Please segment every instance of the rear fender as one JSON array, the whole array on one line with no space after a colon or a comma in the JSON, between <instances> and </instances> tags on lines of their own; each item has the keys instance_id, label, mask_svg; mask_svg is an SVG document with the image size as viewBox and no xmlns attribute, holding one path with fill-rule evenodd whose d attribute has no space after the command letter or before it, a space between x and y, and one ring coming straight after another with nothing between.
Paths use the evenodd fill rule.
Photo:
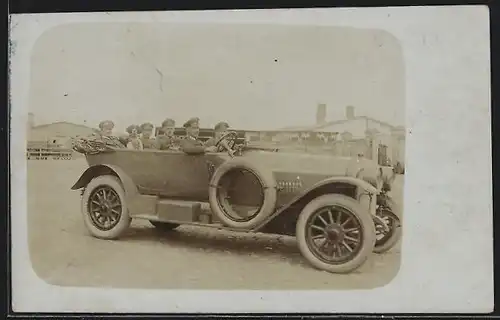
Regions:
<instances>
[{"instance_id":1,"label":"rear fender","mask_svg":"<svg viewBox=\"0 0 500 320\"><path fill-rule=\"evenodd\" d=\"M375 208L376 196L380 193L376 188L366 181L354 177L344 176L339 177L330 177L319 182L307 189L284 206L280 208L272 215L261 224L254 229L256 231L283 234L294 235L295 231L295 223L303 207L313 199L321 195L329 193L336 193L343 194L364 203L366 194L369 202L369 210L374 212Z\"/></svg>"},{"instance_id":2,"label":"rear fender","mask_svg":"<svg viewBox=\"0 0 500 320\"><path fill-rule=\"evenodd\" d=\"M154 207L156 203L156 197L153 199L149 199L149 197L141 196L136 185L130 176L123 171L120 167L108 164L100 164L89 167L85 171L71 188L73 190L77 190L86 187L90 181L96 177L104 175L113 175L119 178L124 189L130 216L142 213L154 213ZM150 210L146 209L150 207Z\"/></svg>"}]
</instances>

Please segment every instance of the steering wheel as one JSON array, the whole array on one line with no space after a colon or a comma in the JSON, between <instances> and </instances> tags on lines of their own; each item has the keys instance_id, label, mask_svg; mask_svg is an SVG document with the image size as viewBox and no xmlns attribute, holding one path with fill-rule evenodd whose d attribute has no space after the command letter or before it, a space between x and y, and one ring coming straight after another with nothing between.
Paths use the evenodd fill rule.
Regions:
<instances>
[{"instance_id":1,"label":"steering wheel","mask_svg":"<svg viewBox=\"0 0 500 320\"><path fill-rule=\"evenodd\" d=\"M229 148L230 149L226 151L233 151L234 147L237 137L237 133L234 131L230 131L226 133L221 137L218 140L215 144L216 149L217 147L217 152L222 152ZM228 142L225 144L221 143L224 141Z\"/></svg>"}]
</instances>

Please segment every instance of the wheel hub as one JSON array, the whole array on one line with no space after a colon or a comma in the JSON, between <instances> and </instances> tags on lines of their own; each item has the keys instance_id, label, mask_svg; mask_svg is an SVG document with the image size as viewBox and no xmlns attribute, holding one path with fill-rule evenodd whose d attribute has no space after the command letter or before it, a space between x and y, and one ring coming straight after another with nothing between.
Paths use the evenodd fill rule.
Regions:
<instances>
[{"instance_id":1,"label":"wheel hub","mask_svg":"<svg viewBox=\"0 0 500 320\"><path fill-rule=\"evenodd\" d=\"M111 205L110 205L109 201L104 201L106 202L101 203L100 208L101 214L106 215L110 215L112 211L111 209Z\"/></svg>"},{"instance_id":2,"label":"wheel hub","mask_svg":"<svg viewBox=\"0 0 500 320\"><path fill-rule=\"evenodd\" d=\"M329 224L325 229L325 235L329 242L334 243L340 243L344 240L345 234L342 227L340 225L336 224Z\"/></svg>"}]
</instances>

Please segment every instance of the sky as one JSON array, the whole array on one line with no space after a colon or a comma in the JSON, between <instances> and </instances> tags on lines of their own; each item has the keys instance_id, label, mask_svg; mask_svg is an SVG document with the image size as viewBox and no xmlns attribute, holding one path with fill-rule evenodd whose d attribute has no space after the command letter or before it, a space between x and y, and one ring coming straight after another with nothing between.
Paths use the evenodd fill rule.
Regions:
<instances>
[{"instance_id":1,"label":"sky","mask_svg":"<svg viewBox=\"0 0 500 320\"><path fill-rule=\"evenodd\" d=\"M354 105L356 115L365 115L396 125L404 125L405 82L403 54L397 39L385 31L342 27L312 26L139 23L81 23L58 26L45 32L37 41L32 51L29 109L34 115L36 124L65 121L96 127L101 120L110 119L114 121L118 130L124 130L128 125L149 122L159 125L166 118L173 118L179 127L190 117L199 117L201 127L211 127L219 121L227 121L234 129L269 130L290 126L306 126L315 124L317 103L327 103L327 120L344 119L346 105Z\"/></svg>"}]
</instances>

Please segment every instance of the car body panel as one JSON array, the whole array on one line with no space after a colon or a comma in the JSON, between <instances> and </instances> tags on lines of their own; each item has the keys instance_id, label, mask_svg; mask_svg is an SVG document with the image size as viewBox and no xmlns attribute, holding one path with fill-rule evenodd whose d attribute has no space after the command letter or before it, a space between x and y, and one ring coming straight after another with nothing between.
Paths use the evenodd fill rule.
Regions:
<instances>
[{"instance_id":1,"label":"car body panel","mask_svg":"<svg viewBox=\"0 0 500 320\"><path fill-rule=\"evenodd\" d=\"M208 199L208 184L212 173L221 164L231 158L225 153L209 153L201 155L188 155L178 151L116 149L110 152L103 152L98 154L86 156L89 167L104 164L119 168L129 176L141 194L156 195L163 197L190 200L204 201ZM322 180L332 177L339 177L354 176L363 167L363 172L375 177L377 173L374 162L367 160L362 160L345 157L334 157L326 155L321 155L273 152L257 150L252 150L243 154L243 158L257 168L271 170L278 185L291 192L284 193L287 198L291 199Z\"/></svg>"},{"instance_id":2,"label":"car body panel","mask_svg":"<svg viewBox=\"0 0 500 320\"><path fill-rule=\"evenodd\" d=\"M86 156L89 167L71 189L83 188L95 176L102 174L116 174L123 183L131 217L142 216L158 220L169 220L165 214L159 215L159 203L163 200L208 202L209 186L211 177L220 165L232 159L227 153L208 153L200 155L188 155L180 151L114 149ZM277 188L278 194L275 212L259 225L254 227L253 231L283 233L282 219L294 221L296 213L290 214L289 209L301 203L300 201L315 196L317 190L334 190L357 198L362 191L375 194L379 191L372 185L354 176L362 169L364 175L377 176L379 168L375 162L365 159L294 153L276 152L254 149L248 149L238 158L251 165L255 170L271 172L276 182L275 185L265 187ZM242 205L250 205L259 201L256 194L252 190L251 179L238 179L232 187L237 190L232 201ZM191 217L192 212L186 209ZM266 228L267 223L272 227Z\"/></svg>"},{"instance_id":3,"label":"car body panel","mask_svg":"<svg viewBox=\"0 0 500 320\"><path fill-rule=\"evenodd\" d=\"M224 154L189 155L176 151L142 150L118 149L113 152L100 153L96 155L87 155L87 161L90 166L98 165L101 163L110 163L118 167L123 168L134 182L141 194L155 195L163 197L190 200L196 200L203 201L208 200L208 182L210 177L208 168L209 162L218 165L224 161Z\"/></svg>"}]
</instances>

